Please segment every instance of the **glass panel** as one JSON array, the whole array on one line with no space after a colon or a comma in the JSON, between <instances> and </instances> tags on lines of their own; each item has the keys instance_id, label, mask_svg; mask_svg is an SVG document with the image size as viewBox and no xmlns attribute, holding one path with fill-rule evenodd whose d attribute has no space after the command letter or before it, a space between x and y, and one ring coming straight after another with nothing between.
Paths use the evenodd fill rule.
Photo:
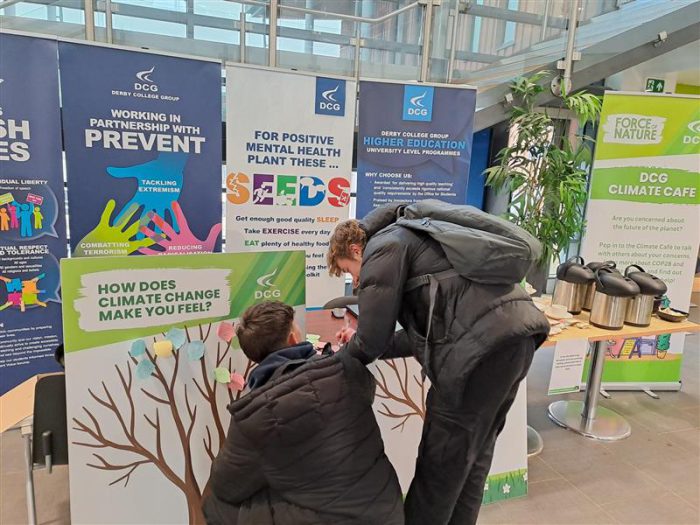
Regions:
<instances>
[{"instance_id":1,"label":"glass panel","mask_svg":"<svg viewBox=\"0 0 700 525\"><path fill-rule=\"evenodd\" d=\"M117 14L113 14L113 30L126 30L134 32L140 32L152 34L185 38L187 32L186 25L177 23L147 19L138 18L131 16L125 16Z\"/></svg>"}]
</instances>

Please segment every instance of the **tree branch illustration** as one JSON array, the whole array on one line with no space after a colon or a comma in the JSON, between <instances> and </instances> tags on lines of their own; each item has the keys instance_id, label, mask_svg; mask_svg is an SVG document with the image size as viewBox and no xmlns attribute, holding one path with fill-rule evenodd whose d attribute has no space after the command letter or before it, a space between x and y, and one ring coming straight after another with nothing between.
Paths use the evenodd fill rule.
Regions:
<instances>
[{"instance_id":1,"label":"tree branch illustration","mask_svg":"<svg viewBox=\"0 0 700 525\"><path fill-rule=\"evenodd\" d=\"M88 467L122 474L108 484L112 486L123 481L126 488L134 472L142 465L153 464L174 485L184 494L187 501L190 523L204 523L201 508L201 494L192 465L191 439L197 418L197 406L190 403L188 387L184 384L184 391L186 414L180 414L175 394L180 362L179 350L173 351L174 363L172 374L166 375L159 363L159 358L146 349L144 359L149 359L155 368L152 375L158 386L155 390L145 387L140 389L145 396L159 405L166 405L178 435L184 458L184 472L181 476L169 466L163 452L161 430L161 411L157 407L154 418L142 413L145 422L155 430L155 451L137 437L137 414L134 401L133 367L139 362L132 357L127 361L125 373L118 365L114 365L123 394L127 402L121 410L112 392L103 381L101 394L88 388L88 393L96 403L109 411L117 421L120 431L117 437L108 436L91 410L83 406L83 410L90 422L73 417L74 430L86 434L91 440L84 442L73 441L74 445L103 449L113 449L134 454L137 458L124 462L113 462L98 454L92 454L98 462L86 463Z\"/></svg>"},{"instance_id":2,"label":"tree branch illustration","mask_svg":"<svg viewBox=\"0 0 700 525\"><path fill-rule=\"evenodd\" d=\"M376 397L398 404L402 409L391 408L385 401L381 403L382 408L377 411L386 417L400 421L391 430L399 429L403 431L407 422L411 417L416 416L424 420L426 411L425 402L425 381L414 374L409 375L407 359L395 359L383 361L391 371L391 375L383 373L380 364L376 368L378 376L374 378L378 388ZM412 396L410 386L414 380L420 390L418 401ZM392 391L389 380L393 377L398 384L399 392ZM399 360L403 364L403 368L398 364Z\"/></svg>"}]
</instances>

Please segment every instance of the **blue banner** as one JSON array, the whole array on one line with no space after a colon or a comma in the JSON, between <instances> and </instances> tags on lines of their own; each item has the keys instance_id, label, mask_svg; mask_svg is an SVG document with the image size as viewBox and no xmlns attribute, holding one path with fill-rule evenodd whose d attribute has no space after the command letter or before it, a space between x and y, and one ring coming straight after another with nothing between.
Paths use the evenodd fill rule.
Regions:
<instances>
[{"instance_id":1,"label":"blue banner","mask_svg":"<svg viewBox=\"0 0 700 525\"><path fill-rule=\"evenodd\" d=\"M56 371L60 368L53 355L62 338L59 267L58 260L66 255L65 209L61 151L61 130L58 79L57 46L55 41L4 34L0 34L0 396L36 374Z\"/></svg>"},{"instance_id":2,"label":"blue banner","mask_svg":"<svg viewBox=\"0 0 700 525\"><path fill-rule=\"evenodd\" d=\"M216 63L77 44L60 43L59 47L64 133L68 179L70 243L74 256L182 254L220 251L222 203L221 68Z\"/></svg>"},{"instance_id":3,"label":"blue banner","mask_svg":"<svg viewBox=\"0 0 700 525\"><path fill-rule=\"evenodd\" d=\"M464 204L471 157L473 120L475 109L476 91L472 89L433 86L422 84L406 84L360 81L359 123L357 165L357 217L361 218L377 206L394 201L412 201L434 197L452 203Z\"/></svg>"}]
</instances>

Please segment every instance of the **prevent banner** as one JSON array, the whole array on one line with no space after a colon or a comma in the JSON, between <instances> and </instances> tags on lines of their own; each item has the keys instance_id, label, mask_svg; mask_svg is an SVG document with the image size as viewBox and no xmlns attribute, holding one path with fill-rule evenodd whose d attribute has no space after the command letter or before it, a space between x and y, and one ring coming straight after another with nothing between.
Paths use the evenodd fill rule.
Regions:
<instances>
[{"instance_id":1,"label":"prevent banner","mask_svg":"<svg viewBox=\"0 0 700 525\"><path fill-rule=\"evenodd\" d=\"M371 81L360 81L359 128L357 147L357 217L361 218L377 206L394 201L412 202L420 199L433 198L456 204L465 204L472 145L472 132L477 90L466 87L443 87L424 84L406 84Z\"/></svg>"},{"instance_id":2,"label":"prevent banner","mask_svg":"<svg viewBox=\"0 0 700 525\"><path fill-rule=\"evenodd\" d=\"M62 339L59 259L66 256L65 215L61 149L61 131L56 41L0 33L0 396L34 375L61 369L52 355Z\"/></svg>"},{"instance_id":3,"label":"prevent banner","mask_svg":"<svg viewBox=\"0 0 700 525\"><path fill-rule=\"evenodd\" d=\"M180 254L220 251L221 205L221 67L216 63L79 44L59 43L70 219L70 239L73 256Z\"/></svg>"},{"instance_id":4,"label":"prevent banner","mask_svg":"<svg viewBox=\"0 0 700 525\"><path fill-rule=\"evenodd\" d=\"M320 307L330 299L344 294L342 280L329 277L326 261L330 235L337 222L348 218L352 165L352 151L356 86L353 81L244 67L227 68L227 149L226 212L227 219L226 248L228 252L301 249L307 252L307 303L310 308Z\"/></svg>"},{"instance_id":5,"label":"prevent banner","mask_svg":"<svg viewBox=\"0 0 700 525\"><path fill-rule=\"evenodd\" d=\"M158 257L65 258L61 266L64 297L71 517L74 524L114 523L131 524L156 523L203 523L202 495L206 490L212 461L223 442L230 421L226 405L241 397L246 379L254 366L241 351L232 324L248 306L262 301L266 291L276 290L280 300L294 307L303 329L304 321L304 252L278 252L274 253L216 254Z\"/></svg>"},{"instance_id":6,"label":"prevent banner","mask_svg":"<svg viewBox=\"0 0 700 525\"><path fill-rule=\"evenodd\" d=\"M623 270L629 265L637 264L666 282L671 306L688 312L700 238L700 97L652 94L606 92L598 134L587 214L587 226L581 253L587 261L616 261L618 269ZM603 379L605 386L613 389L616 384L658 388L680 388L682 356L685 336L681 334L610 341Z\"/></svg>"}]
</instances>

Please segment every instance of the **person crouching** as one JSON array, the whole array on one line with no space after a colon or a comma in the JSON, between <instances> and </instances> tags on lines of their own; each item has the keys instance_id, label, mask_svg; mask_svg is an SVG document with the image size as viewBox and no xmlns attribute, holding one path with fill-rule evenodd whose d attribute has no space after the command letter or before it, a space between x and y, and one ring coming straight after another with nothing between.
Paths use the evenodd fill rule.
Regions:
<instances>
[{"instance_id":1,"label":"person crouching","mask_svg":"<svg viewBox=\"0 0 700 525\"><path fill-rule=\"evenodd\" d=\"M248 525L308 525L315 524L354 525L404 525L401 489L395 472L385 453L379 429L372 408L376 382L362 363L345 352L317 354L312 344L303 341L291 306L278 302L266 302L250 307L242 316L236 333L245 356L259 365L250 373L248 384L250 392L230 405L231 421L226 440L212 465L210 482L211 492L202 504L209 525L227 524Z\"/></svg>"}]
</instances>

